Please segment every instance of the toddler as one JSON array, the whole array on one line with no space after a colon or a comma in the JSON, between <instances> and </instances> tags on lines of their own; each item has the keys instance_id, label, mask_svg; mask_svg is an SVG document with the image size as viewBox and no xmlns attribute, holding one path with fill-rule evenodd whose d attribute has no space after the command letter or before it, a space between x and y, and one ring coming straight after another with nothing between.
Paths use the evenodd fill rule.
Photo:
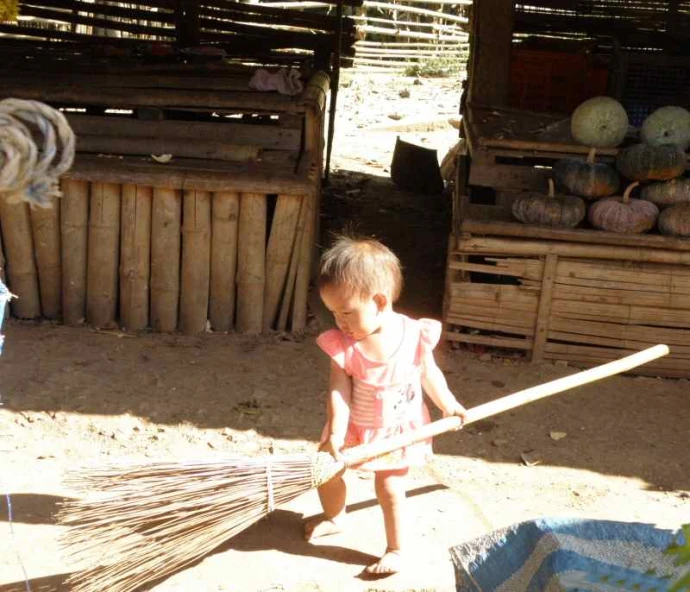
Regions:
<instances>
[{"instance_id":1,"label":"toddler","mask_svg":"<svg viewBox=\"0 0 690 592\"><path fill-rule=\"evenodd\" d=\"M423 399L422 388L445 416L454 415L464 418L465 408L455 399L434 359L433 350L441 336L441 323L428 319L414 320L393 310L403 283L400 262L392 252L378 241L340 236L321 258L318 285L324 305L333 313L338 329L326 331L318 337L317 343L331 359L326 423L319 448L337 458L344 449L413 430L429 422L429 414ZM431 441L424 441L363 463L355 468L374 472L376 495L383 512L387 548L380 559L365 569L376 576L397 573L403 565L404 531L403 515L408 467L424 464L431 457ZM318 489L324 514L305 522L305 538L309 540L341 531L346 505L346 487L341 473Z\"/></svg>"}]
</instances>

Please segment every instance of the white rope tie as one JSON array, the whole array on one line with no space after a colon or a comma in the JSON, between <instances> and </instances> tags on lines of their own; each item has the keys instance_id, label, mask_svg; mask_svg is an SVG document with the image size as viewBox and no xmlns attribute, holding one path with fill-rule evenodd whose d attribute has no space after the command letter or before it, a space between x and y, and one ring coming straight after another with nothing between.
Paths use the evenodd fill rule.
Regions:
<instances>
[{"instance_id":1,"label":"white rope tie","mask_svg":"<svg viewBox=\"0 0 690 592\"><path fill-rule=\"evenodd\" d=\"M274 492L270 458L266 458L266 477L267 481L268 503L268 514L274 511L275 507Z\"/></svg>"},{"instance_id":2,"label":"white rope tie","mask_svg":"<svg viewBox=\"0 0 690 592\"><path fill-rule=\"evenodd\" d=\"M27 201L32 205L43 207L50 207L54 198L60 197L59 179L72 165L74 159L76 138L67 120L61 112L41 102L17 99L6 99L0 102L0 193L11 202Z\"/></svg>"}]
</instances>

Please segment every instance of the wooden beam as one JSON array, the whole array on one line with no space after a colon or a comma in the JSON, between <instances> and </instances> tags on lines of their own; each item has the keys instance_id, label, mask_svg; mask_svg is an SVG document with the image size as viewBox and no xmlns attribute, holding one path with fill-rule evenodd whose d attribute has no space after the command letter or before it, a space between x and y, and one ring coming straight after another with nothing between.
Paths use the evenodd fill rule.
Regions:
<instances>
[{"instance_id":1,"label":"wooden beam","mask_svg":"<svg viewBox=\"0 0 690 592\"><path fill-rule=\"evenodd\" d=\"M531 362L537 362L542 360L547 339L551 309L551 305L554 283L558 261L558 255L550 253L546 256L544 267L539 305L535 327L534 340L534 345L531 358Z\"/></svg>"},{"instance_id":2,"label":"wooden beam","mask_svg":"<svg viewBox=\"0 0 690 592\"><path fill-rule=\"evenodd\" d=\"M472 13L468 100L493 106L504 106L508 104L510 79L510 56L512 41L514 14L514 0L476 0Z\"/></svg>"}]
</instances>

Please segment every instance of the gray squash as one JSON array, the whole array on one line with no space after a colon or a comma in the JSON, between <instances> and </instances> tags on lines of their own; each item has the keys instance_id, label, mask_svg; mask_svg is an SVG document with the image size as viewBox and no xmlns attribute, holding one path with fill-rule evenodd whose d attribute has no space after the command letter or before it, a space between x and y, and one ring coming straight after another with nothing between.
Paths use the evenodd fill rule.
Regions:
<instances>
[{"instance_id":1,"label":"gray squash","mask_svg":"<svg viewBox=\"0 0 690 592\"><path fill-rule=\"evenodd\" d=\"M640 183L634 182L628 186L622 197L612 197L604 198L593 203L590 207L587 217L594 228L622 234L638 234L643 233L653 228L659 215L659 210L654 203L644 200L630 198L630 192Z\"/></svg>"},{"instance_id":2,"label":"gray squash","mask_svg":"<svg viewBox=\"0 0 690 592\"><path fill-rule=\"evenodd\" d=\"M655 182L644 186L641 191L641 198L657 204L661 209L677 203L685 203L690 202L690 178L677 178L669 181Z\"/></svg>"},{"instance_id":3,"label":"gray squash","mask_svg":"<svg viewBox=\"0 0 690 592\"><path fill-rule=\"evenodd\" d=\"M666 208L660 215L658 224L660 233L667 235L682 237L690 237L690 203L679 203Z\"/></svg>"},{"instance_id":4,"label":"gray squash","mask_svg":"<svg viewBox=\"0 0 690 592\"><path fill-rule=\"evenodd\" d=\"M567 195L556 195L553 180L549 179L549 192L547 196L541 193L526 193L515 199L512 205L512 214L520 221L524 223L557 228L572 228L576 226L584 219L586 212L585 202L580 197Z\"/></svg>"}]
</instances>

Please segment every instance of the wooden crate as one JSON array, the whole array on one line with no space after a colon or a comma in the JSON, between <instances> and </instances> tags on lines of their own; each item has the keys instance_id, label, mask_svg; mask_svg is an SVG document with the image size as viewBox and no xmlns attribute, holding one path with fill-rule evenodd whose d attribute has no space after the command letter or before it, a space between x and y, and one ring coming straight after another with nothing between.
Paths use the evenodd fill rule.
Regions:
<instances>
[{"instance_id":1,"label":"wooden crate","mask_svg":"<svg viewBox=\"0 0 690 592\"><path fill-rule=\"evenodd\" d=\"M547 359L568 361L576 365L597 365L659 343L666 343L671 348L671 355L632 371L641 374L670 377L690 377L690 241L660 236L627 237L593 230L554 230L526 226L515 222L474 220L470 217L463 221L461 234L450 241L444 311L445 338L452 341L525 351L533 361Z\"/></svg>"},{"instance_id":2,"label":"wooden crate","mask_svg":"<svg viewBox=\"0 0 690 592\"><path fill-rule=\"evenodd\" d=\"M306 302L317 223L322 165L324 113L330 77L317 71L297 97L248 90L249 72L233 71L232 76L95 76L76 75L72 81L48 77L38 83L20 76L6 77L8 96L39 99L64 109L77 134L77 155L71 171L62 179L63 198L52 209L42 210L1 202L0 221L9 287L18 297L11 305L16 317L61 319L70 325L85 322L96 326L196 333L208 329L257 333L271 329L300 331L306 326ZM174 157L167 163L158 162L150 156L168 153Z\"/></svg>"}]
</instances>

